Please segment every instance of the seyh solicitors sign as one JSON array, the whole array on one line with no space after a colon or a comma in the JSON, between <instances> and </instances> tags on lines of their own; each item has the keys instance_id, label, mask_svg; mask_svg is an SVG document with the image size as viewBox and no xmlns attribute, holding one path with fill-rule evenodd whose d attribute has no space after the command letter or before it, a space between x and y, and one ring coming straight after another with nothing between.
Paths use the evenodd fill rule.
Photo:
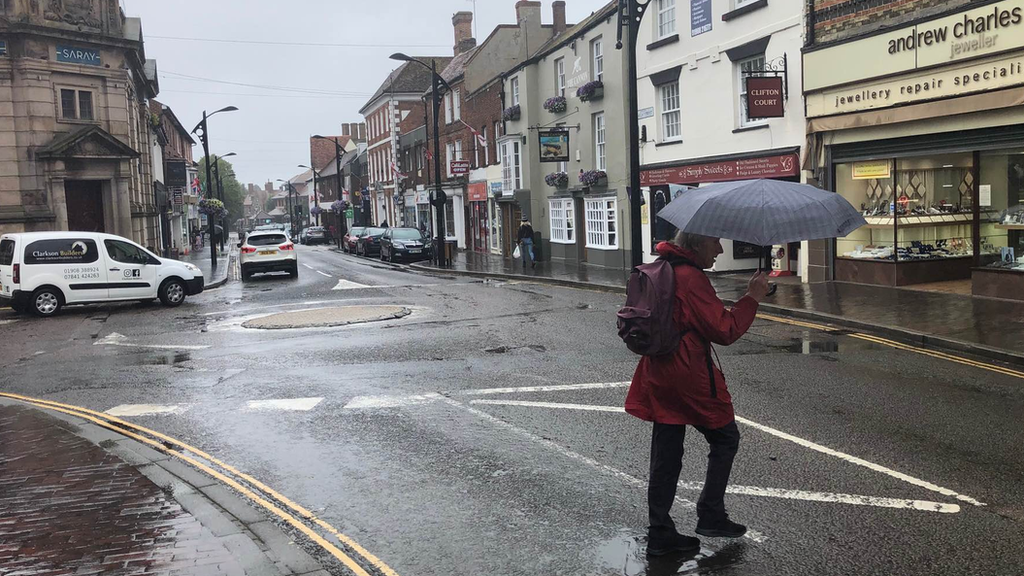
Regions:
<instances>
[{"instance_id":1,"label":"seyh solicitors sign","mask_svg":"<svg viewBox=\"0 0 1024 576\"><path fill-rule=\"evenodd\" d=\"M964 11L804 54L804 89L807 96L808 116L819 116L888 106L1002 88L1024 83L1024 52L1010 56L1006 54L1024 49L1024 0L1008 0ZM880 80L863 82L875 78Z\"/></svg>"}]
</instances>

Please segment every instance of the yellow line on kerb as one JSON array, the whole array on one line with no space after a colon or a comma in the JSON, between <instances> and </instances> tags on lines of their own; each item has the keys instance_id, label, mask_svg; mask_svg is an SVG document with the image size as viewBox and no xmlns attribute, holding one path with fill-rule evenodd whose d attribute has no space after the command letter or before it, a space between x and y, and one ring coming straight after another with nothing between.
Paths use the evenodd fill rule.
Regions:
<instances>
[{"instance_id":1,"label":"yellow line on kerb","mask_svg":"<svg viewBox=\"0 0 1024 576\"><path fill-rule=\"evenodd\" d=\"M898 349L981 369L1017 378L1024 379L1024 372L948 354L911 345L864 333L850 333L844 335ZM758 313L757 317L770 321L828 332L834 332L841 329L828 326L765 314Z\"/></svg>"},{"instance_id":2,"label":"yellow line on kerb","mask_svg":"<svg viewBox=\"0 0 1024 576\"><path fill-rule=\"evenodd\" d=\"M349 556L294 517L231 478L189 457L169 449L163 444L122 429L124 427L150 435L182 448L229 471L277 500L303 517L326 530L352 549L387 576L399 576L396 572L377 557L325 521L316 517L313 513L259 481L199 449L166 435L103 413L72 405L9 393L0 392L0 397L5 397L29 403L39 407L65 413L91 421L99 425L142 442L181 459L211 475L253 500L306 535L348 567L359 576L371 576Z\"/></svg>"}]
</instances>

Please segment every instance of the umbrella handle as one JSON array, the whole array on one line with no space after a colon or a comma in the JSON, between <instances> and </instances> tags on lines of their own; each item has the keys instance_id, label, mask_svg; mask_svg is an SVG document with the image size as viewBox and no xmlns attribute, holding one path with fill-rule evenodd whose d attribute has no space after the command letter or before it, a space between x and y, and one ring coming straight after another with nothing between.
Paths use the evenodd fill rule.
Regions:
<instances>
[{"instance_id":1,"label":"umbrella handle","mask_svg":"<svg viewBox=\"0 0 1024 576\"><path fill-rule=\"evenodd\" d=\"M771 273L771 257L772 246L764 246L759 257L759 269L765 273ZM766 296L771 296L776 293L778 288L777 284L773 282L774 283L769 283L769 288Z\"/></svg>"},{"instance_id":2,"label":"umbrella handle","mask_svg":"<svg viewBox=\"0 0 1024 576\"><path fill-rule=\"evenodd\" d=\"M772 282L774 283L769 283L769 288L767 293L766 296L770 296L774 295L777 291L778 287L777 283Z\"/></svg>"}]
</instances>

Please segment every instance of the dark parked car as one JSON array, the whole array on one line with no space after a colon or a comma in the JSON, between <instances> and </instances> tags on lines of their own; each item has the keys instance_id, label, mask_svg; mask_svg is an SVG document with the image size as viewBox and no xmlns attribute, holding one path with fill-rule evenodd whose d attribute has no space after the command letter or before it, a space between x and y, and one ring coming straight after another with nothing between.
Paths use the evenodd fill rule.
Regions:
<instances>
[{"instance_id":1,"label":"dark parked car","mask_svg":"<svg viewBox=\"0 0 1024 576\"><path fill-rule=\"evenodd\" d=\"M348 230L342 240L342 248L344 252L354 253L356 249L358 238L366 228L362 226L354 226Z\"/></svg>"},{"instance_id":2,"label":"dark parked car","mask_svg":"<svg viewBox=\"0 0 1024 576\"><path fill-rule=\"evenodd\" d=\"M386 230L385 228L369 227L363 230L358 239L356 247L356 254L362 256L372 256L379 255L380 251L380 244L381 238Z\"/></svg>"},{"instance_id":3,"label":"dark parked car","mask_svg":"<svg viewBox=\"0 0 1024 576\"><path fill-rule=\"evenodd\" d=\"M430 258L430 239L423 236L420 230L413 228L388 228L382 237L380 244L380 258L387 261L404 260L416 261Z\"/></svg>"},{"instance_id":4,"label":"dark parked car","mask_svg":"<svg viewBox=\"0 0 1024 576\"><path fill-rule=\"evenodd\" d=\"M321 226L312 226L304 230L305 238L303 243L309 245L327 243L327 234L325 228Z\"/></svg>"}]
</instances>

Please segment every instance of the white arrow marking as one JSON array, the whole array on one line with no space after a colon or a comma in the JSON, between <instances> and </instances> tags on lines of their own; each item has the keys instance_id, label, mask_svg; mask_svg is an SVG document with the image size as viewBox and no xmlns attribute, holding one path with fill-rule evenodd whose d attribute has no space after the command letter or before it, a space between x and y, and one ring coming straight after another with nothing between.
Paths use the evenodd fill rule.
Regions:
<instances>
[{"instance_id":1,"label":"white arrow marking","mask_svg":"<svg viewBox=\"0 0 1024 576\"><path fill-rule=\"evenodd\" d=\"M127 342L127 336L113 332L107 336L94 342L94 345L104 345L167 350L202 350L211 347L207 345L154 345L136 344Z\"/></svg>"},{"instance_id":2,"label":"white arrow marking","mask_svg":"<svg viewBox=\"0 0 1024 576\"><path fill-rule=\"evenodd\" d=\"M368 288L372 288L372 286L361 284L347 280L341 279L338 283L332 290L347 290Z\"/></svg>"},{"instance_id":3,"label":"white arrow marking","mask_svg":"<svg viewBox=\"0 0 1024 576\"><path fill-rule=\"evenodd\" d=\"M317 270L316 271L317 273L329 278L333 277L330 274Z\"/></svg>"}]
</instances>

